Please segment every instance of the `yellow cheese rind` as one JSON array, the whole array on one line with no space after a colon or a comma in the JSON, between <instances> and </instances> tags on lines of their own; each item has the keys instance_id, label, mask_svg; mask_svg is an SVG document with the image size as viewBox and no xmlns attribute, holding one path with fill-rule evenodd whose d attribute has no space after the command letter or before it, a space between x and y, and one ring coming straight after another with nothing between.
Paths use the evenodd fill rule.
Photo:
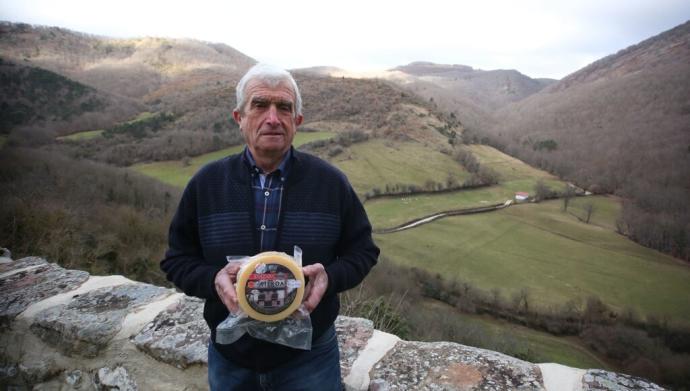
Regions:
<instances>
[{"instance_id":1,"label":"yellow cheese rind","mask_svg":"<svg viewBox=\"0 0 690 391\"><path fill-rule=\"evenodd\" d=\"M293 258L284 253L276 252L271 251L258 254L252 258L248 263L242 266L237 276L237 296L240 308L250 317L257 320L267 322L275 322L283 319L287 317L297 310L301 303L303 298L305 285L304 276L301 269L293 259ZM288 307L277 313L273 314L263 314L253 308L247 298L247 284L250 277L261 264L278 264L288 269L299 283L299 285L296 289L296 294L294 299Z\"/></svg>"}]
</instances>

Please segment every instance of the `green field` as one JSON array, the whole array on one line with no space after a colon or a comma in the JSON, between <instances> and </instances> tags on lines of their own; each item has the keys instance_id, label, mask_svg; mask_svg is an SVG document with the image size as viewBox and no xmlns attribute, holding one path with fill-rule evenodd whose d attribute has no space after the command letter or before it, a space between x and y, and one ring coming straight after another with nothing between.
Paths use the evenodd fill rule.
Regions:
<instances>
[{"instance_id":1,"label":"green field","mask_svg":"<svg viewBox=\"0 0 690 391\"><path fill-rule=\"evenodd\" d=\"M578 197L571 200L568 208L568 212L577 217L584 220L586 217L586 213L583 209L586 204L591 204L593 207L593 212L590 219L590 223L605 228L616 231L616 223L622 211L622 201L612 196L610 197Z\"/></svg>"},{"instance_id":2,"label":"green field","mask_svg":"<svg viewBox=\"0 0 690 391\"><path fill-rule=\"evenodd\" d=\"M78 132L65 136L58 137L55 139L62 141L80 141L92 139L101 136L104 131L102 128L98 130L94 130ZM146 119L151 117L156 114L149 112L143 112L138 114L135 118L124 122L126 124L132 124Z\"/></svg>"},{"instance_id":3,"label":"green field","mask_svg":"<svg viewBox=\"0 0 690 391\"><path fill-rule=\"evenodd\" d=\"M544 306L561 304L579 297L583 302L593 294L618 311L629 307L644 315L655 314L690 325L690 307L687 299L690 294L690 268L665 255L641 246L607 228L593 224L585 224L570 214L561 211L562 201L555 200L536 204L524 204L489 213L445 218L416 228L396 233L375 235L375 239L385 256L401 264L423 268L448 278L457 278L471 283L483 290L499 289L506 299L523 288L529 289L531 305ZM589 197L601 205L618 202L605 197ZM616 206L608 205L608 209L615 210ZM605 220L601 225L610 225Z\"/></svg>"},{"instance_id":4,"label":"green field","mask_svg":"<svg viewBox=\"0 0 690 391\"><path fill-rule=\"evenodd\" d=\"M455 324L460 324L467 335L456 342L482 348L506 352L514 355L519 354L536 363L557 363L583 369L592 368L612 369L609 365L594 354L575 337L557 337L550 334L486 316L465 314L446 304L432 299L425 299L419 308L422 316L433 317L443 312L446 321Z\"/></svg>"},{"instance_id":5,"label":"green field","mask_svg":"<svg viewBox=\"0 0 690 391\"><path fill-rule=\"evenodd\" d=\"M495 170L501 177L499 184L490 187L458 191L450 193L426 194L374 199L366 202L366 210L375 228L389 228L417 218L429 215L437 212L483 206L500 203L513 199L517 191L532 193L538 180L543 180L545 184L555 190L560 190L564 188L566 183L543 171L535 169L493 148L486 146L473 145L468 147L481 163ZM606 206L601 206L600 210L605 211Z\"/></svg>"},{"instance_id":6,"label":"green field","mask_svg":"<svg viewBox=\"0 0 690 391\"><path fill-rule=\"evenodd\" d=\"M501 152L492 147L484 145L470 145L466 146L475 156L481 165L488 167L499 173L503 182L518 180L530 180L536 182L536 180L541 179L546 183L555 187L563 185L559 178L544 171L535 168L515 158ZM525 191L531 191L531 189L523 190Z\"/></svg>"},{"instance_id":7,"label":"green field","mask_svg":"<svg viewBox=\"0 0 690 391\"><path fill-rule=\"evenodd\" d=\"M1 135L0 136L0 150L7 142L8 136L3 134Z\"/></svg>"},{"instance_id":8,"label":"green field","mask_svg":"<svg viewBox=\"0 0 690 391\"><path fill-rule=\"evenodd\" d=\"M57 140L64 141L64 140L71 141L76 141L87 140L95 138L100 136L105 131L101 129L102 130L95 130L79 132L75 133L65 136L57 137Z\"/></svg>"},{"instance_id":9,"label":"green field","mask_svg":"<svg viewBox=\"0 0 690 391\"><path fill-rule=\"evenodd\" d=\"M140 173L157 179L163 182L179 187L184 187L192 176L204 165L210 162L241 151L245 145L239 145L190 158L186 161L180 160L136 164L130 167L130 168ZM331 138L335 134L328 132L298 132L292 144L296 147L312 141Z\"/></svg>"},{"instance_id":10,"label":"green field","mask_svg":"<svg viewBox=\"0 0 690 391\"><path fill-rule=\"evenodd\" d=\"M386 185L403 184L411 184L423 188L428 181L443 183L451 176L460 184L471 175L466 170L449 156L416 142L405 142L376 139L372 139L366 142L354 144L345 152L333 158L331 162L344 171L357 193L361 195L375 188L385 191Z\"/></svg>"},{"instance_id":11,"label":"green field","mask_svg":"<svg viewBox=\"0 0 690 391\"><path fill-rule=\"evenodd\" d=\"M372 225L377 229L393 227L414 219L432 214L436 212L467 208L502 203L514 196L515 192L500 186L457 191L449 193L412 195L390 198L373 199L366 202L365 206Z\"/></svg>"}]
</instances>

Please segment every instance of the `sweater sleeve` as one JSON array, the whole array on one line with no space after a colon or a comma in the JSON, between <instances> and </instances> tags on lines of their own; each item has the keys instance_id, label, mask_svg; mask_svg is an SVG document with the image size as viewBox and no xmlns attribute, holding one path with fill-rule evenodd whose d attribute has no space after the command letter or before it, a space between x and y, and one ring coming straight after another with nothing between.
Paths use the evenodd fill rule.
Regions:
<instances>
[{"instance_id":1,"label":"sweater sleeve","mask_svg":"<svg viewBox=\"0 0 690 391\"><path fill-rule=\"evenodd\" d=\"M343 198L342 234L338 244L336 260L325 268L328 276L328 287L325 295L338 293L352 288L361 283L372 267L376 264L380 250L373 241L372 234L372 228L363 206L351 186L347 183L348 190Z\"/></svg>"},{"instance_id":2,"label":"sweater sleeve","mask_svg":"<svg viewBox=\"0 0 690 391\"><path fill-rule=\"evenodd\" d=\"M183 193L180 203L171 223L169 231L169 244L164 258L160 263L161 268L166 274L167 279L180 289L187 295L199 297L205 299L218 298L214 285L215 276L222 268L205 261L203 257L198 230L197 203L194 185L191 181Z\"/></svg>"}]
</instances>

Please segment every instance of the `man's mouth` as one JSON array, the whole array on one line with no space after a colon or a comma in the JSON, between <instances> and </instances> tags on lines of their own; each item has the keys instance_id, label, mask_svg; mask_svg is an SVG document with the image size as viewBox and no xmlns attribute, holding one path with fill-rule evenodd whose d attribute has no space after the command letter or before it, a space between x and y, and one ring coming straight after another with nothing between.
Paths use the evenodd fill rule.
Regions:
<instances>
[{"instance_id":1,"label":"man's mouth","mask_svg":"<svg viewBox=\"0 0 690 391\"><path fill-rule=\"evenodd\" d=\"M282 136L286 133L279 131L265 131L260 133L260 136Z\"/></svg>"}]
</instances>

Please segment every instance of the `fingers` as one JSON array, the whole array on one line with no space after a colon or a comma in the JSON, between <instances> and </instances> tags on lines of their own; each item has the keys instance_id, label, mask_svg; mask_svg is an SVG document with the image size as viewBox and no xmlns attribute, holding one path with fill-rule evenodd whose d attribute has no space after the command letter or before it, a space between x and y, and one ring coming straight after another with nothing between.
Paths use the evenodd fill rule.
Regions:
<instances>
[{"instance_id":1,"label":"fingers","mask_svg":"<svg viewBox=\"0 0 690 391\"><path fill-rule=\"evenodd\" d=\"M235 313L239 310L239 307L235 287L236 279L240 266L235 264L229 264L218 272L214 282L216 291L220 299L229 311Z\"/></svg>"},{"instance_id":2,"label":"fingers","mask_svg":"<svg viewBox=\"0 0 690 391\"><path fill-rule=\"evenodd\" d=\"M305 308L310 313L317 307L326 291L328 286L328 276L322 264L318 263L306 266L304 266L303 271L304 275L310 279L305 289L305 298L303 302Z\"/></svg>"}]
</instances>

